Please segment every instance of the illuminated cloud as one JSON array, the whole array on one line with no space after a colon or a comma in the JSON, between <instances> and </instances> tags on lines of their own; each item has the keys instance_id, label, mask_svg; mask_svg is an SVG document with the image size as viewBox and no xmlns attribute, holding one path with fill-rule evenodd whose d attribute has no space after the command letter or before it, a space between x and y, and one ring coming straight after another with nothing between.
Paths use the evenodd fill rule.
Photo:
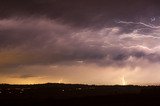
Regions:
<instances>
[{"instance_id":1,"label":"illuminated cloud","mask_svg":"<svg viewBox=\"0 0 160 106\"><path fill-rule=\"evenodd\" d=\"M0 11L4 10L0 16L0 70L1 82L13 83L12 79L17 81L15 83L35 83L52 82L77 83L102 84L123 84L124 80L129 84L157 84L159 79L158 77L160 66L159 68L160 52L160 27L158 24L160 20L158 14L159 6L156 1L147 1L139 0L138 2L132 1L124 0L119 3L115 0L103 0L100 2L97 0L92 1L88 0L75 2L74 0L69 1L57 0L48 0L44 1L34 0L21 2L20 0L10 1L5 0L0 7ZM154 9L150 9L150 3L154 4ZM141 10L144 4L146 9Z\"/></svg>"}]
</instances>

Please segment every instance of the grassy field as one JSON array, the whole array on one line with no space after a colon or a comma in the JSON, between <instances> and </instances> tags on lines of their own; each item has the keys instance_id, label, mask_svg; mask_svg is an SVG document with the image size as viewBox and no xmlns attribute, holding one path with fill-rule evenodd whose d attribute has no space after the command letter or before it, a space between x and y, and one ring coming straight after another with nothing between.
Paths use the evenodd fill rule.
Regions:
<instances>
[{"instance_id":1,"label":"grassy field","mask_svg":"<svg viewBox=\"0 0 160 106\"><path fill-rule=\"evenodd\" d=\"M160 105L160 87L158 86L134 86L130 85L126 86L117 86L119 85L113 86L99 86L93 85L63 84L55 84L49 83L47 84L27 85L15 85L1 84L0 87L0 102L1 106L9 106L13 105L18 106L48 106L59 106L63 105L72 106L120 106L138 106L136 105L145 106L143 105L151 106L149 105L155 106Z\"/></svg>"}]
</instances>

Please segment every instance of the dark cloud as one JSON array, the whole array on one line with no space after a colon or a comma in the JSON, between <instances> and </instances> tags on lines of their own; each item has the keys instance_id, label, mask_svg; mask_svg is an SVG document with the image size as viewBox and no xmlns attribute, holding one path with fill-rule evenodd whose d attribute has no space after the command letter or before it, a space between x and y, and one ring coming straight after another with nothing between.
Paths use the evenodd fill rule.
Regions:
<instances>
[{"instance_id":1,"label":"dark cloud","mask_svg":"<svg viewBox=\"0 0 160 106\"><path fill-rule=\"evenodd\" d=\"M105 25L110 26L111 26L115 25L114 20L119 20L142 21L140 20L146 21L155 16L159 16L160 14L159 10L160 2L157 0L127 0L123 0L119 1L115 0L80 0L82 1L76 0L25 0L16 0L12 1L8 0L1 0L0 8L1 18L12 17L29 17L34 16L38 17L40 16L44 16L51 19L57 19L60 21L65 22L72 25L84 27L89 27L87 26L94 27L104 27Z\"/></svg>"},{"instance_id":2,"label":"dark cloud","mask_svg":"<svg viewBox=\"0 0 160 106\"><path fill-rule=\"evenodd\" d=\"M25 75L13 76L11 77L14 78L20 78L24 79L37 77L39 76L35 76L30 74L23 74Z\"/></svg>"},{"instance_id":3,"label":"dark cloud","mask_svg":"<svg viewBox=\"0 0 160 106\"><path fill-rule=\"evenodd\" d=\"M127 61L128 62L131 57L135 58L134 63L136 63L136 60L141 59L147 60L151 62L159 62L160 53L157 48L159 48L159 36L158 36L160 28L156 22L159 22L159 16L155 16L159 14L158 8L159 10L159 3L157 0L149 1L140 0L136 2L132 0L123 0L117 3L117 0L103 0L99 1L95 0L89 0L81 1L71 0L67 1L61 0L32 0L28 1L14 0L16 1L1 0L0 9L1 14L0 15L0 57L4 59L0 61L0 67L16 67L22 65L35 65L39 64L43 65L54 64L77 64L77 61L82 61L85 63L95 63L99 65L118 65L116 66L128 65Z\"/></svg>"},{"instance_id":4,"label":"dark cloud","mask_svg":"<svg viewBox=\"0 0 160 106\"><path fill-rule=\"evenodd\" d=\"M135 29L129 33L122 33L122 27L106 27L99 29L95 30L89 27L90 28L79 29L57 21L42 17L38 18L33 18L24 18L18 19L16 18L4 19L0 21L0 45L1 49L0 56L5 59L0 62L2 67L16 67L20 65L33 65L40 64L44 65L53 64L67 64L71 62L76 65L76 61L83 61L87 63L95 63L101 65L110 65L115 64L119 65L119 63L125 65L129 58L133 57L137 59L142 58L148 60L152 62L158 62L159 58L159 53L154 49L150 49L150 47L158 47L159 38L156 36L143 33L135 32L138 29ZM149 28L157 35L159 28ZM141 41L145 40L146 45ZM154 41L156 37L157 41ZM153 40L155 43L154 45Z\"/></svg>"},{"instance_id":5,"label":"dark cloud","mask_svg":"<svg viewBox=\"0 0 160 106\"><path fill-rule=\"evenodd\" d=\"M86 82L83 80L92 81L96 79L114 83L119 83L120 77L126 75L131 82L137 81L141 83L146 81L150 81L149 77L154 73L149 71L155 69L154 77L150 78L159 82L159 71L160 49L160 39L159 35L160 31L160 1L158 0L103 0L11 0L0 0L0 82L6 82L6 81L14 83L15 80L20 83L35 83L53 80L56 82L60 82L64 79L67 83L67 79L71 82Z\"/></svg>"}]
</instances>

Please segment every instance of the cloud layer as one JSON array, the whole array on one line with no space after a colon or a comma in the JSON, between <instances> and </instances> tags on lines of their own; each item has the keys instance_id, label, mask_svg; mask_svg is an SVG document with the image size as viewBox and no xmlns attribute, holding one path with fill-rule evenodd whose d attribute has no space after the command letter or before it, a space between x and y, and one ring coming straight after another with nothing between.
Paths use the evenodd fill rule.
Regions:
<instances>
[{"instance_id":1,"label":"cloud layer","mask_svg":"<svg viewBox=\"0 0 160 106\"><path fill-rule=\"evenodd\" d=\"M2 66L9 65L13 65L48 64L71 62L78 61L91 62L101 65L124 64L129 62L131 58L147 60L151 62L159 62L159 38L158 34L159 32L159 28L150 28L151 31L146 34L143 30L139 28L139 30L135 29L129 33L125 33L121 27L105 27L101 29L95 30L91 28L80 29L52 20L44 18L25 18L23 19L6 19L0 20L0 30L1 30L0 34L1 38L0 42L1 52L1 57L4 58L6 54L7 58L0 62Z\"/></svg>"},{"instance_id":2,"label":"cloud layer","mask_svg":"<svg viewBox=\"0 0 160 106\"><path fill-rule=\"evenodd\" d=\"M23 4L20 0L10 1L2 1L0 8L1 13L0 18L0 70L1 82L5 82L6 77L8 79L6 83L13 83L11 79L17 80L17 83L31 83L48 82L50 81L57 82L61 80L72 83L81 83L104 84L121 84L121 77L125 76L130 84L157 84L159 79L157 75L159 74L160 47L160 37L159 35L160 31L159 20L160 22L159 13L159 2L155 0L151 1L147 1L140 0L137 2L128 0L124 0L120 3L114 0L102 0L101 2L88 0L86 1L78 1L48 0L47 1L39 0L24 1ZM95 79L95 83L91 81ZM149 80L145 79L149 78Z\"/></svg>"}]
</instances>

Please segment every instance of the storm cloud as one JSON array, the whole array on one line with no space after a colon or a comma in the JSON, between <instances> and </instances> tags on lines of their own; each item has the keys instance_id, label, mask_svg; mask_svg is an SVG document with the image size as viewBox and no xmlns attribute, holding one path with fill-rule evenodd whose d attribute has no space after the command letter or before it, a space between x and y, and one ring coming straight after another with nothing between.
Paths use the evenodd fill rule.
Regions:
<instances>
[{"instance_id":1,"label":"storm cloud","mask_svg":"<svg viewBox=\"0 0 160 106\"><path fill-rule=\"evenodd\" d=\"M0 21L1 30L0 34L1 38L0 40L1 52L1 56L5 55L10 54L10 58L15 57L15 59L23 59L12 64L18 65L23 64L23 65L36 64L51 64L59 62L68 62L79 61L94 62L98 64L102 64L106 65L118 62L122 63L131 57L137 58L143 58L148 60L152 62L158 62L160 57L159 56L159 51L154 48L158 48L159 44L159 39L156 34L159 29L152 29L151 34L155 32L155 35L151 35L139 32L135 29L132 33L127 33L121 32L121 27L105 27L101 29L96 30L89 28L81 29L75 28L65 24L57 22L54 20L43 18L25 18L21 19L5 19ZM8 64L12 65L10 60L8 55ZM145 40L145 44L143 44L142 40ZM24 57L29 56L29 59Z\"/></svg>"},{"instance_id":2,"label":"storm cloud","mask_svg":"<svg viewBox=\"0 0 160 106\"><path fill-rule=\"evenodd\" d=\"M135 70L142 74L142 79L136 80L135 82L130 79L130 83L146 83L148 82L143 82L143 77L147 77L149 74L151 67L158 67L160 59L160 35L159 37L160 29L159 22L160 20L159 9L160 2L157 0L140 0L136 2L133 0L122 0L121 2L117 2L117 0L87 0L83 1L69 0L23 0L25 1L17 0L11 1L5 0L1 0L0 9L0 73L4 78L8 75L19 76L15 78L24 79L30 78L36 80L36 84L40 80L49 81L52 77L56 80L61 77L71 80L67 82L78 83L85 83L85 81L80 79L85 73L93 75L93 79L101 76L95 77L96 73L103 73L103 69L108 71L107 77L117 76L118 74L122 76L121 73L136 73ZM86 75L86 83L91 83L92 76L91 75L88 82ZM66 74L69 73L76 73L80 73L80 77L78 74ZM112 79L102 79L108 82ZM119 82L113 81L114 84ZM49 76L51 72L53 76ZM34 76L38 76L37 80ZM96 83L101 80L104 83L100 78ZM53 69L53 72L48 71ZM157 72L158 68L154 70ZM121 70L119 72L114 70ZM73 77L75 75L78 79ZM50 78L46 79L48 75ZM157 79L154 79L152 83ZM63 76L62 72L65 73ZM147 66L147 70L145 66Z\"/></svg>"}]
</instances>

